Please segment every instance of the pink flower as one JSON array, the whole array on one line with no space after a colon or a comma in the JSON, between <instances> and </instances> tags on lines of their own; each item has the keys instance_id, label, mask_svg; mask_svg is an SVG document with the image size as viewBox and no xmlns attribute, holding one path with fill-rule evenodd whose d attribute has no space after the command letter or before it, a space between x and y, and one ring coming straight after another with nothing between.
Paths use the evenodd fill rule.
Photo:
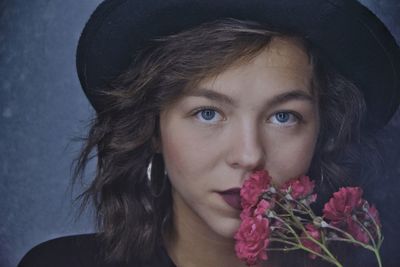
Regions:
<instances>
[{"instance_id":1,"label":"pink flower","mask_svg":"<svg viewBox=\"0 0 400 267\"><path fill-rule=\"evenodd\" d=\"M242 221L246 218L251 217L253 217L254 211L255 210L254 207L248 207L244 209L243 209L240 214L240 217Z\"/></svg>"},{"instance_id":2,"label":"pink flower","mask_svg":"<svg viewBox=\"0 0 400 267\"><path fill-rule=\"evenodd\" d=\"M264 171L257 171L251 174L249 178L245 180L240 192L242 208L245 209L256 206L262 193L265 192L270 185L271 179L267 172L263 170Z\"/></svg>"},{"instance_id":3,"label":"pink flower","mask_svg":"<svg viewBox=\"0 0 400 267\"><path fill-rule=\"evenodd\" d=\"M345 187L334 193L332 198L325 205L323 211L325 218L331 221L330 223L334 226L348 232L355 239L363 243L368 243L370 239L368 234L361 224L365 224L368 231L372 234L374 234L376 230L375 226L372 221L373 218L379 226L380 224L377 209L373 206L369 206L367 202L361 198L363 193L362 189L358 187Z\"/></svg>"},{"instance_id":4,"label":"pink flower","mask_svg":"<svg viewBox=\"0 0 400 267\"><path fill-rule=\"evenodd\" d=\"M323 213L325 218L330 220L334 223L338 223L345 222L352 216L355 210L361 208L364 202L361 197L363 192L361 188L357 187L345 187L334 193L332 198L324 206Z\"/></svg>"},{"instance_id":5,"label":"pink flower","mask_svg":"<svg viewBox=\"0 0 400 267\"><path fill-rule=\"evenodd\" d=\"M370 237L363 227L359 224L361 223L365 225L363 226L369 231L371 235L375 238L377 233L375 222L379 228L381 225L377 209L373 206L369 206L368 202L364 200L364 207L368 207L366 209L362 209L357 211L355 215L350 219L348 219L347 224L347 231L357 240L361 242L366 244L370 242ZM357 218L358 222L354 220Z\"/></svg>"},{"instance_id":6,"label":"pink flower","mask_svg":"<svg viewBox=\"0 0 400 267\"><path fill-rule=\"evenodd\" d=\"M348 219L346 223L346 225L345 230L350 234L354 237L353 238L363 243L368 244L369 242L369 237L367 233L360 225L359 223L351 219Z\"/></svg>"},{"instance_id":7,"label":"pink flower","mask_svg":"<svg viewBox=\"0 0 400 267\"><path fill-rule=\"evenodd\" d=\"M269 257L267 257L266 249L269 243L269 237L270 233L269 224L269 220L260 215L255 217L249 217L243 218L242 222L239 228L234 237L236 241L235 248L235 252L239 259L245 262L249 265L254 265L260 260L265 260Z\"/></svg>"},{"instance_id":8,"label":"pink flower","mask_svg":"<svg viewBox=\"0 0 400 267\"><path fill-rule=\"evenodd\" d=\"M321 249L322 250L320 246L308 238L306 234L304 233L303 232L301 239L302 245L308 248L317 253L321 253ZM308 223L305 227L308 234L314 239L318 241L322 240L321 239L321 234L318 228L312 224ZM314 259L318 256L310 252L309 257L312 259Z\"/></svg>"},{"instance_id":9,"label":"pink flower","mask_svg":"<svg viewBox=\"0 0 400 267\"><path fill-rule=\"evenodd\" d=\"M254 212L254 216L258 216L259 215L264 216L267 210L271 209L272 206L270 202L269 202L264 199L262 199L258 204Z\"/></svg>"},{"instance_id":10,"label":"pink flower","mask_svg":"<svg viewBox=\"0 0 400 267\"><path fill-rule=\"evenodd\" d=\"M375 223L379 226L381 226L381 223L379 218L379 214L375 206L373 205L369 207L368 210L366 218L368 220L375 221Z\"/></svg>"},{"instance_id":11,"label":"pink flower","mask_svg":"<svg viewBox=\"0 0 400 267\"><path fill-rule=\"evenodd\" d=\"M266 211L272 208L274 206L269 201L262 199L257 205L256 207L249 207L245 209L243 209L240 215L241 220L243 220L248 217L254 217L261 216L265 217L265 215Z\"/></svg>"},{"instance_id":12,"label":"pink flower","mask_svg":"<svg viewBox=\"0 0 400 267\"><path fill-rule=\"evenodd\" d=\"M292 198L296 200L303 199L309 197L313 192L315 186L315 182L310 180L311 179L307 176L301 176L301 177L294 179L292 179L284 183L281 187L281 191L285 192L291 195ZM315 201L316 196L312 195L314 196L310 199L313 203L313 199Z\"/></svg>"}]
</instances>

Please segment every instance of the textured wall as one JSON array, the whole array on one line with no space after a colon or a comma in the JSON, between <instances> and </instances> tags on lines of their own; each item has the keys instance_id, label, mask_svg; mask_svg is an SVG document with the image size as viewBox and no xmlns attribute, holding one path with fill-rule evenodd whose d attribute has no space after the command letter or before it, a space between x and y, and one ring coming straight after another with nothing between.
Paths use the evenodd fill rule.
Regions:
<instances>
[{"instance_id":1,"label":"textured wall","mask_svg":"<svg viewBox=\"0 0 400 267\"><path fill-rule=\"evenodd\" d=\"M35 244L54 237L67 234L92 231L89 215L85 214L79 221L75 221L76 207L71 205L74 193L70 191L70 164L80 145L70 140L84 133L86 122L92 111L81 91L75 72L74 57L76 44L81 30L90 13L101 0L29 0L0 0L0 182L0 267L14 267L22 255ZM399 187L400 169L400 112L380 136L383 145L381 149L388 172L382 183L388 183L387 191L381 190L376 194L394 199L399 191L393 184ZM363 3L371 7L385 22L400 40L400 2L396 0L362 0ZM392 210L386 209L384 213L388 214Z\"/></svg>"},{"instance_id":2,"label":"textured wall","mask_svg":"<svg viewBox=\"0 0 400 267\"><path fill-rule=\"evenodd\" d=\"M100 1L96 0L36 0L32 1L20 0L0 1L0 144L0 267L13 267L20 258L33 245L50 238L65 234L90 231L90 224L85 216L78 222L74 221L76 209L71 206L72 198L69 187L71 161L79 146L70 139L82 134L85 126L84 122L89 116L91 110L81 90L75 71L75 48L81 30L91 12Z\"/></svg>"}]
</instances>

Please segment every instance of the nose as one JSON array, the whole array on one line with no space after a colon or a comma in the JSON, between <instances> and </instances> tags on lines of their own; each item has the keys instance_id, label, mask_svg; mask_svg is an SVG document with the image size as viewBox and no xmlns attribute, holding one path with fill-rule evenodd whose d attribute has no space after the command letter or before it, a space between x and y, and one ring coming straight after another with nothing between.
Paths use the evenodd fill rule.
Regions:
<instances>
[{"instance_id":1,"label":"nose","mask_svg":"<svg viewBox=\"0 0 400 267\"><path fill-rule=\"evenodd\" d=\"M254 124L247 122L248 123L243 123L243 125L234 129L229 139L229 147L226 159L228 164L233 168L238 169L242 169L247 171L251 171L265 168L264 167L266 158L265 145L262 139L262 135L257 127L255 123Z\"/></svg>"}]
</instances>

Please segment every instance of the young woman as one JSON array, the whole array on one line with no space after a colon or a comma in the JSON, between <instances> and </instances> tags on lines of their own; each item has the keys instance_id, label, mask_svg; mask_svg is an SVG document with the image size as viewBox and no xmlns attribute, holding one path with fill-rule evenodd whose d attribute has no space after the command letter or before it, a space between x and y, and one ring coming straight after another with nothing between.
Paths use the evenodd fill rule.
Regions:
<instances>
[{"instance_id":1,"label":"young woman","mask_svg":"<svg viewBox=\"0 0 400 267\"><path fill-rule=\"evenodd\" d=\"M44 243L30 251L20 263L20 267L39 266L246 266L235 257L233 236L239 225L238 190L249 175L256 170L267 170L276 184L307 174L317 181L318 191L326 197L341 185L354 183L343 161L354 160L352 145L362 145L366 137L383 127L394 113L400 101L400 51L393 38L379 20L358 2L346 0L274 1L197 1L191 0L159 1L107 0L100 5L87 23L80 40L77 56L78 73L83 88L96 111L96 116L77 164L77 178L82 174L87 163L95 155L97 160L97 172L90 187L83 193L84 203L92 201L96 208L99 227L99 234L65 237ZM264 266L324 266L322 262L309 260L300 253L286 254L274 253ZM357 266L356 254L346 254L339 250L338 254L352 266Z\"/></svg>"}]
</instances>

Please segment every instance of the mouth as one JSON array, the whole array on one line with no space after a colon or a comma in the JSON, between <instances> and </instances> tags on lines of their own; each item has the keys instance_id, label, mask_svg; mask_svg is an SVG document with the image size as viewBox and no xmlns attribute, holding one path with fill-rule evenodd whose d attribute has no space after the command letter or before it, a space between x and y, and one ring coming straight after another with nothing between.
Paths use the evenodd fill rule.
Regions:
<instances>
[{"instance_id":1,"label":"mouth","mask_svg":"<svg viewBox=\"0 0 400 267\"><path fill-rule=\"evenodd\" d=\"M232 188L227 190L218 192L223 199L228 205L237 210L242 210L241 203L240 192L240 188Z\"/></svg>"}]
</instances>

